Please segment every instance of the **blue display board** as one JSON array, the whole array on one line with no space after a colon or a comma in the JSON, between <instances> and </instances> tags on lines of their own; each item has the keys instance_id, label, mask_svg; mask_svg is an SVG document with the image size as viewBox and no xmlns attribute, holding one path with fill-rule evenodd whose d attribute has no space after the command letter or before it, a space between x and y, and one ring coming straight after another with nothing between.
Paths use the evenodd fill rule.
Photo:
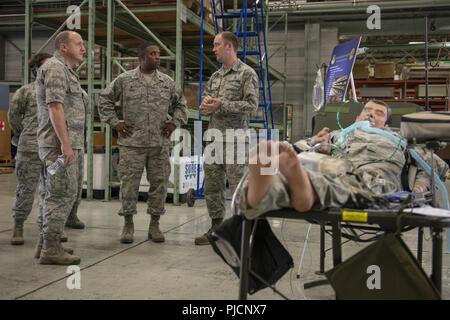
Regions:
<instances>
[{"instance_id":1,"label":"blue display board","mask_svg":"<svg viewBox=\"0 0 450 320\"><path fill-rule=\"evenodd\" d=\"M351 73L353 68L357 53L361 40L361 35L351 40L336 46L333 51L326 78L326 103L339 103L345 101Z\"/></svg>"}]
</instances>

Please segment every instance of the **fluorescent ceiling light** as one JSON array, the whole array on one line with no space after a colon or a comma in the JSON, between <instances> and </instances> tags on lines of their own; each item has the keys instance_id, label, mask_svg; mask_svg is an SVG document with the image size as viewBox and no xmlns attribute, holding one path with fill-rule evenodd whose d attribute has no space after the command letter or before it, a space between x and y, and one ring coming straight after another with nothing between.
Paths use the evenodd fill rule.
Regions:
<instances>
[{"instance_id":1,"label":"fluorescent ceiling light","mask_svg":"<svg viewBox=\"0 0 450 320\"><path fill-rule=\"evenodd\" d=\"M425 42L409 42L410 45L425 44Z\"/></svg>"}]
</instances>

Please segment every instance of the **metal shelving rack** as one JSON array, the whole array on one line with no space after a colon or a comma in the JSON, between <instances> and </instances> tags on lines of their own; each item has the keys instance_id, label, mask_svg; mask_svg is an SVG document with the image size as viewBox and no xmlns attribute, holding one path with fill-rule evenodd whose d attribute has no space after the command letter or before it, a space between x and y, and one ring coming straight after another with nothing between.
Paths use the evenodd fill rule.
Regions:
<instances>
[{"instance_id":1,"label":"metal shelving rack","mask_svg":"<svg viewBox=\"0 0 450 320\"><path fill-rule=\"evenodd\" d=\"M197 51L192 46L192 33L197 34L201 22L199 17L193 12L183 6L182 0L170 1L166 1L167 5L150 6L143 4L132 4L137 1L114 0L98 1L93 0L73 1L62 3L58 6L54 3L36 2L29 0L25 0L25 39L24 62L31 56L31 42L33 23L38 23L51 28L56 31L35 54L45 48L55 37L58 33L66 28L68 16L64 9L68 5L78 5L80 9L82 26L87 25L87 29L79 31L87 41L87 81L82 82L87 88L91 105L94 106L93 99L94 91L102 88L113 79L113 65L119 65L123 59L113 56L113 49L123 52L132 53L128 48L137 46L141 41L152 41L157 43L166 55L161 59L168 61L168 64L175 64L175 79L178 85L183 87L183 62L192 63L197 58ZM94 122L94 111L89 116L87 128L88 139L87 176L87 199L93 199L93 128L99 124ZM95 43L106 47L106 74L102 75L102 80L97 80L94 76L94 47ZM111 129L104 125L106 139L105 162L111 164ZM111 174L111 165L106 165L105 170L105 200L110 200ZM175 178L174 197L174 203L178 204L179 200L178 187L178 182ZM28 68L24 68L23 83L28 83L30 79ZM216 67L210 58L205 58L207 66L212 69ZM175 166L175 177L178 177L179 166ZM183 27L182 14L186 14L186 22ZM189 35L183 43L183 33Z\"/></svg>"},{"instance_id":2,"label":"metal shelving rack","mask_svg":"<svg viewBox=\"0 0 450 320\"><path fill-rule=\"evenodd\" d=\"M162 58L168 66L175 69L175 79L178 85L183 88L185 67L197 68L199 63L198 58L200 50L198 44L200 25L204 33L204 41L212 44L215 33L213 26L201 19L198 15L183 4L183 0L159 0L157 4L151 2L138 0L63 0L59 1L31 0L23 0L16 3L11 2L11 10L9 6L6 15L20 20L24 27L24 49L16 48L21 53L23 61L27 61L31 55L38 52L31 52L31 40L34 29L54 30L53 34L41 47L39 51L44 49L55 37L59 32L67 28L67 5L77 5L80 9L82 30L77 30L87 41L87 79L81 82L87 89L91 105L94 106L94 94L106 86L113 78L113 66L119 66L125 59L114 54L114 50L122 55L131 55L135 54L134 48L144 41L152 41L158 43L162 49L164 54ZM94 122L95 111L89 115L87 130L88 138L87 167L87 199L93 199L93 137L94 127L101 127L105 132L105 164L104 181L105 191L104 200L110 200L110 188L115 185L111 180L111 130L108 125L101 125ZM94 76L94 47L95 43L105 48L105 58L102 62L102 72L100 80ZM214 61L212 51L208 49L203 56L204 63L203 67L211 73L217 70L218 64ZM2 81L15 86L20 86L30 81L30 76L28 68L23 68L23 82ZM177 179L179 167L175 166L174 204L179 204L178 183ZM277 79L284 79L284 75L269 67L270 74ZM198 113L190 109L189 114L190 119L198 117Z\"/></svg>"}]
</instances>

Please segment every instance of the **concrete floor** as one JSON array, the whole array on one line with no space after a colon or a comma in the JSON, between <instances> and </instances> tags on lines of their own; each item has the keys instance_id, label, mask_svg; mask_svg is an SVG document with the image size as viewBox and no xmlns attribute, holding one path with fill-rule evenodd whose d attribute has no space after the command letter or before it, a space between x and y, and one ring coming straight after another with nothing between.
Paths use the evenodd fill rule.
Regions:
<instances>
[{"instance_id":1,"label":"concrete floor","mask_svg":"<svg viewBox=\"0 0 450 320\"><path fill-rule=\"evenodd\" d=\"M138 214L135 218L135 242L129 246L118 242L123 220L116 214L121 204L117 201L83 201L79 209L79 216L88 227L84 230L67 230L69 241L66 245L75 249L75 253L81 257L81 289L68 289L66 283L69 276L66 266L40 266L33 257L35 243L38 234L36 224L36 205L25 225L25 246L10 246L13 223L10 214L15 186L15 174L0 174L0 299L182 299L236 299L238 292L238 279L228 266L214 253L210 246L194 246L193 238L209 228L209 219L204 201L197 201L194 208L189 208L184 205L177 207L167 203L167 213L161 220L161 227L167 242L160 244L147 241L148 218L144 201L138 204ZM304 290L303 283L323 278L315 274L319 264L319 228L313 224L301 273L297 278L300 253L303 247L308 224L301 221L272 219L271 223L274 231L291 253L296 266L279 281L277 288L291 299L334 299L334 292L330 286L326 285ZM444 254L443 287L443 298L450 299L450 254ZM431 240L426 232L424 251L424 269L429 273ZM248 297L250 299L281 299L268 288ZM359 251L363 245L349 242L343 249L344 259ZM416 232L410 232L404 237L415 253ZM327 256L326 270L331 268L330 256ZM328 247L330 242L327 236Z\"/></svg>"}]
</instances>

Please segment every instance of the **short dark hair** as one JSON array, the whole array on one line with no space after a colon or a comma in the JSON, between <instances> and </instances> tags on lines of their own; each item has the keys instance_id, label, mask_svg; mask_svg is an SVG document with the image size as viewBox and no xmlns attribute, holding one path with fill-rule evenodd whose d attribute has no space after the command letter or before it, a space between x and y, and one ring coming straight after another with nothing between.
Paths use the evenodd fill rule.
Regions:
<instances>
[{"instance_id":1,"label":"short dark hair","mask_svg":"<svg viewBox=\"0 0 450 320\"><path fill-rule=\"evenodd\" d=\"M233 46L234 50L237 51L239 45L237 36L233 33L228 31L225 31L218 34L221 35L223 40L229 43Z\"/></svg>"},{"instance_id":2,"label":"short dark hair","mask_svg":"<svg viewBox=\"0 0 450 320\"><path fill-rule=\"evenodd\" d=\"M43 64L45 60L52 57L52 55L47 53L39 53L35 55L29 60L29 64L28 62L30 68L38 68Z\"/></svg>"},{"instance_id":3,"label":"short dark hair","mask_svg":"<svg viewBox=\"0 0 450 320\"><path fill-rule=\"evenodd\" d=\"M63 31L58 34L55 39L55 49L57 49L58 50L61 44L68 44L68 43L70 39L70 35L74 33L78 34L77 32L69 30L65 30L67 31Z\"/></svg>"},{"instance_id":4,"label":"short dark hair","mask_svg":"<svg viewBox=\"0 0 450 320\"><path fill-rule=\"evenodd\" d=\"M138 47L138 57L142 56L141 55L145 54L147 48L150 47L154 46L158 47L159 46L155 43L153 42L146 42L142 44Z\"/></svg>"},{"instance_id":5,"label":"short dark hair","mask_svg":"<svg viewBox=\"0 0 450 320\"><path fill-rule=\"evenodd\" d=\"M386 108L387 112L387 118L386 123L387 125L391 125L392 119L392 111L389 105L385 102L381 100L375 99L369 99L366 103L366 104L370 102L380 105L382 105Z\"/></svg>"},{"instance_id":6,"label":"short dark hair","mask_svg":"<svg viewBox=\"0 0 450 320\"><path fill-rule=\"evenodd\" d=\"M53 56L47 53L39 53L35 55L29 60L28 64L34 77L36 77L38 70L42 65L45 61L47 59L52 57Z\"/></svg>"}]
</instances>

